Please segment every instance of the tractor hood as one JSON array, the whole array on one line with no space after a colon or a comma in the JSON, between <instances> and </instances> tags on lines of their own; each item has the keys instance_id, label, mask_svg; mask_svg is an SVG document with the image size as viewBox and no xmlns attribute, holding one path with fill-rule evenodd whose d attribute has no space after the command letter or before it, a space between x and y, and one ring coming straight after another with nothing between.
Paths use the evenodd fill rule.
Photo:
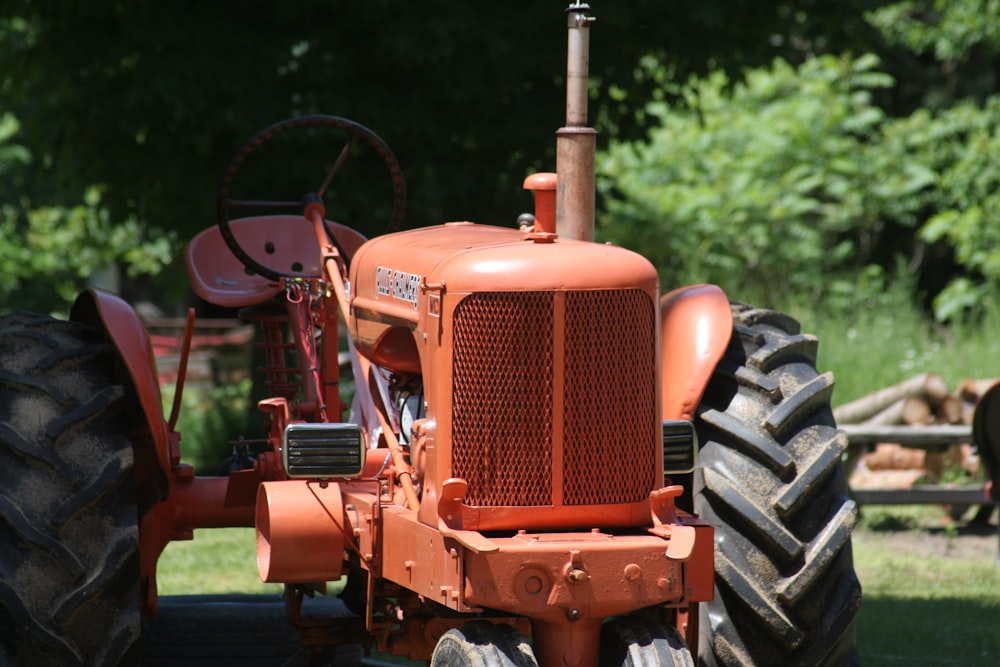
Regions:
<instances>
[{"instance_id":1,"label":"tractor hood","mask_svg":"<svg viewBox=\"0 0 1000 667\"><path fill-rule=\"evenodd\" d=\"M409 336L399 336L403 328L414 334L428 331L428 318L439 319L470 294L532 292L573 292L639 290L657 300L658 280L654 267L642 256L619 247L466 222L457 222L382 236L366 242L353 257L350 273L351 332L361 352L400 370L415 367ZM393 358L410 360L401 366ZM407 351L388 352L404 345Z\"/></svg>"},{"instance_id":2,"label":"tractor hood","mask_svg":"<svg viewBox=\"0 0 1000 667\"><path fill-rule=\"evenodd\" d=\"M653 293L658 286L656 270L646 259L635 253L615 246L558 238L551 235L526 233L513 229L462 222L456 222L379 237L364 244L355 255L351 266L352 306L358 299L381 304L379 308L417 309L427 291L444 289L449 293L607 289L639 289Z\"/></svg>"}]
</instances>

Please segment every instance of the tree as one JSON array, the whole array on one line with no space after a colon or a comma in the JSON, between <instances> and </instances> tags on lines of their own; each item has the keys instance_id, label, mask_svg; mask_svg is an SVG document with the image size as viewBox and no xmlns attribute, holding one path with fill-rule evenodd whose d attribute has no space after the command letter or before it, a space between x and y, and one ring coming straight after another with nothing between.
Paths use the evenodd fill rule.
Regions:
<instances>
[{"instance_id":1,"label":"tree","mask_svg":"<svg viewBox=\"0 0 1000 667\"><path fill-rule=\"evenodd\" d=\"M876 263L883 235L900 226L913 227L927 187L934 184L937 174L918 162L907 161L880 141L886 116L874 103L872 94L893 84L891 78L877 71L877 58L824 57L810 59L796 69L784 61L747 72L741 81L733 83L720 72L692 82L683 89L684 104L650 104L647 111L660 122L645 142L613 144L600 162L601 186L608 212L601 220L602 234L613 241L644 249L661 271L665 285L712 281L745 298L763 299L775 306L796 295L814 299L852 296L857 273Z\"/></svg>"},{"instance_id":2,"label":"tree","mask_svg":"<svg viewBox=\"0 0 1000 667\"><path fill-rule=\"evenodd\" d=\"M1000 95L954 100L939 108L922 108L895 118L877 104L898 86L881 68L875 56L813 58L796 67L779 60L769 68L752 69L735 81L718 72L680 88L679 102L650 104L646 109L658 123L645 141L614 143L600 161L608 213L601 219L603 233L615 242L646 249L668 283L711 281L772 304L792 297L823 300L831 307L856 303L884 285L881 277L901 262L916 276L912 283L932 301L936 317L946 321L975 307L1000 281L1000 171L993 158L1000 150ZM956 30L954 23L944 20L938 26L923 26L922 39ZM650 78L662 78L663 65L649 65Z\"/></svg>"},{"instance_id":3,"label":"tree","mask_svg":"<svg viewBox=\"0 0 1000 667\"><path fill-rule=\"evenodd\" d=\"M46 205L34 207L26 195L0 203L0 237L5 240L0 246L0 276L6 277L0 284L0 313L28 308L53 313L64 313L68 305L91 278L121 260L130 276L157 274L169 261L173 237L169 234L150 240L134 218L114 224L102 200L103 194L101 187L91 186L83 193L81 202L66 206ZM0 177L14 180L23 173L32 156L26 148L11 142L11 137L16 133L18 124L11 114L0 117Z\"/></svg>"},{"instance_id":4,"label":"tree","mask_svg":"<svg viewBox=\"0 0 1000 667\"><path fill-rule=\"evenodd\" d=\"M459 219L510 225L531 200L519 187L527 172L554 167L554 131L563 123L565 38L559 2L533 0L503 11L488 3L421 2L330 3L314 0L286 4L251 0L239 3L57 3L50 0L29 0L0 10L0 52L7 78L0 87L0 104L14 113L22 125L15 139L36 157L12 191L38 205L75 205L90 186L99 186L111 222L134 220L152 237L167 229L182 239L215 222L214 195L224 165L244 140L265 125L295 114L321 112L351 117L378 132L397 151L409 183L408 227ZM685 1L670 3L642 0L625 4L597 3L591 62L595 92L594 117L600 119L601 136L641 137L645 123L640 104L657 85L636 72L640 56L654 54L679 79L715 68L731 71L782 56L795 63L815 51L848 48L867 39L862 11L874 3ZM338 218L371 235L381 232L389 203L378 183L367 196L338 210ZM299 163L275 165L265 185L278 187L279 176L295 177L300 166L308 183L320 170L313 155L301 155Z\"/></svg>"}]
</instances>

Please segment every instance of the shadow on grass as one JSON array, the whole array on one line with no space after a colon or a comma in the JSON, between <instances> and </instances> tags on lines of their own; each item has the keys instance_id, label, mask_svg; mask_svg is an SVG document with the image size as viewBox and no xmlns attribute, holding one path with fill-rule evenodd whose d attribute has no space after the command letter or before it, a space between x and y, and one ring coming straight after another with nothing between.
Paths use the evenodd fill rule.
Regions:
<instances>
[{"instance_id":1,"label":"shadow on grass","mask_svg":"<svg viewBox=\"0 0 1000 667\"><path fill-rule=\"evenodd\" d=\"M877 513L870 517L866 523L866 528L874 532L896 532L912 530L918 528L918 523L913 517L887 513Z\"/></svg>"},{"instance_id":2,"label":"shadow on grass","mask_svg":"<svg viewBox=\"0 0 1000 667\"><path fill-rule=\"evenodd\" d=\"M877 666L892 667L920 667L994 665L1000 664L1000 605L992 600L981 602L964 598L950 598L930 600L884 597L864 599L858 621L857 638L861 663L867 667Z\"/></svg>"}]
</instances>

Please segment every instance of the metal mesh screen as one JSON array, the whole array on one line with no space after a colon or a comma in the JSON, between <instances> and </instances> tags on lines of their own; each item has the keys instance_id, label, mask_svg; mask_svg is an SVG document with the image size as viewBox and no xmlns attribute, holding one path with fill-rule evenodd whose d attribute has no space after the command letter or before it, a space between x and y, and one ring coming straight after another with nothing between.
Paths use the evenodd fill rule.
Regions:
<instances>
[{"instance_id":1,"label":"metal mesh screen","mask_svg":"<svg viewBox=\"0 0 1000 667\"><path fill-rule=\"evenodd\" d=\"M656 385L654 308L649 295L636 291L597 291L568 293L566 304L566 366L564 429L564 505L631 503L641 501L655 488L655 467L658 432L655 416Z\"/></svg>"},{"instance_id":2,"label":"metal mesh screen","mask_svg":"<svg viewBox=\"0 0 1000 667\"><path fill-rule=\"evenodd\" d=\"M658 433L655 415L655 312L651 298L639 290L570 292L565 294L564 313L554 313L558 303L551 292L482 293L469 296L455 309L454 332L452 473L468 482L467 504L477 507L612 504L642 501L655 486L655 462ZM555 318L564 316L566 333L561 363L565 366L563 442L553 442L553 379ZM564 483L562 499L552 497L553 447L563 447Z\"/></svg>"},{"instance_id":3,"label":"metal mesh screen","mask_svg":"<svg viewBox=\"0 0 1000 667\"><path fill-rule=\"evenodd\" d=\"M553 294L549 293L482 293L468 296L459 306L455 314L453 376L453 474L468 481L467 504L474 506L526 506L549 505L552 501L552 450L551 439Z\"/></svg>"}]
</instances>

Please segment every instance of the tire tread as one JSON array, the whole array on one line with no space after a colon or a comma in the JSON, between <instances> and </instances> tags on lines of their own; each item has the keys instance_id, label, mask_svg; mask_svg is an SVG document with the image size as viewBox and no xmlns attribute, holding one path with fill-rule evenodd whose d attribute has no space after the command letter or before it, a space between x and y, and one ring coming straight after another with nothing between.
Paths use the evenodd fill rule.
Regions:
<instances>
[{"instance_id":1,"label":"tire tread","mask_svg":"<svg viewBox=\"0 0 1000 667\"><path fill-rule=\"evenodd\" d=\"M801 331L798 323L787 315L734 303L734 336L710 384L695 419L702 448L694 481L695 511L716 526L716 595L714 601L702 604L700 662L705 665L768 664L826 666L847 664L855 660L854 627L861 589L854 572L850 536L857 519L857 507L850 498L840 460L848 440L835 426L830 405L834 383L832 373L818 373L815 367L818 339Z\"/></svg>"},{"instance_id":2,"label":"tire tread","mask_svg":"<svg viewBox=\"0 0 1000 667\"><path fill-rule=\"evenodd\" d=\"M113 380L113 350L89 327L36 314L20 313L0 318L0 536L0 605L0 656L10 665L118 665L137 661L139 632L139 572L137 515L131 444L124 432L123 389Z\"/></svg>"}]
</instances>

